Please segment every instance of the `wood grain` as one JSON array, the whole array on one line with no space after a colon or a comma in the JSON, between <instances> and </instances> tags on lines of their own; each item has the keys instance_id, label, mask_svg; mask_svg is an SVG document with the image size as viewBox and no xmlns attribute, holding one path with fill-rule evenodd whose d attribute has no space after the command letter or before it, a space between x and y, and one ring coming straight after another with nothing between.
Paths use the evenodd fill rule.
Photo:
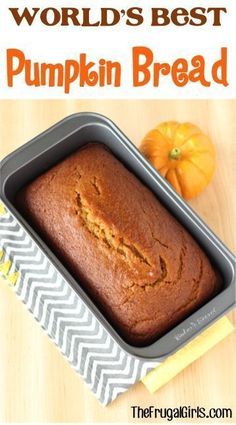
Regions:
<instances>
[{"instance_id":1,"label":"wood grain","mask_svg":"<svg viewBox=\"0 0 236 425\"><path fill-rule=\"evenodd\" d=\"M236 340L235 335L230 336L153 395L150 395L140 382L106 408L101 407L90 391L70 367L7 285L1 279L0 284L0 421L83 422L132 422L131 405L167 407L183 405L213 407L230 407L236 411L236 364L235 360ZM199 197L192 201L191 205L231 250L235 251L236 200L235 196L236 168L236 101L55 101L0 101L0 157L3 157L54 123L71 113L83 111L92 111L104 114L111 118L137 146L146 132L160 122L166 120L192 121L202 127L212 138L217 150L217 171L213 181ZM235 313L230 313L229 317L235 321ZM221 422L232 422L235 417L231 420L225 419Z\"/></svg>"}]
</instances>

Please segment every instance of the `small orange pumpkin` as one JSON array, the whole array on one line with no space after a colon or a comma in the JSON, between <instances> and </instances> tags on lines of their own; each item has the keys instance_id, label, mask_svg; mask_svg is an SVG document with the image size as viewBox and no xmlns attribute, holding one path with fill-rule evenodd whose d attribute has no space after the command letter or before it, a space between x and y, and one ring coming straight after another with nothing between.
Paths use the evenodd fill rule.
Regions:
<instances>
[{"instance_id":1,"label":"small orange pumpkin","mask_svg":"<svg viewBox=\"0 0 236 425\"><path fill-rule=\"evenodd\" d=\"M177 192L186 199L191 199L200 193L212 179L215 169L215 150L211 141L207 135L203 133L201 129L193 124L189 123L180 123L173 121L169 121L159 125L145 136L141 144L140 150L144 155L161 174L170 182Z\"/></svg>"}]
</instances>

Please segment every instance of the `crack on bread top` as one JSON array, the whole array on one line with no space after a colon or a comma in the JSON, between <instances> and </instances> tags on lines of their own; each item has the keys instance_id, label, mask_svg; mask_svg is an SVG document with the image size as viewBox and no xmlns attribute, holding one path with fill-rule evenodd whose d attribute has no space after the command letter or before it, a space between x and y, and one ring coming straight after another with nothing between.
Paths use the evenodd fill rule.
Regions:
<instances>
[{"instance_id":1,"label":"crack on bread top","mask_svg":"<svg viewBox=\"0 0 236 425\"><path fill-rule=\"evenodd\" d=\"M92 185L95 190L96 194L100 196L101 194L101 190L98 184L97 179L94 175L93 181L92 179L91 183Z\"/></svg>"},{"instance_id":2,"label":"crack on bread top","mask_svg":"<svg viewBox=\"0 0 236 425\"><path fill-rule=\"evenodd\" d=\"M137 246L124 240L124 238L118 236L106 225L94 217L89 207L84 204L82 200L81 195L78 191L77 193L77 202L76 213L81 219L83 224L92 235L101 242L105 244L107 248L111 249L119 254L128 262L133 264L133 261L136 260L148 266L148 267L152 267L150 260L145 256Z\"/></svg>"},{"instance_id":3,"label":"crack on bread top","mask_svg":"<svg viewBox=\"0 0 236 425\"><path fill-rule=\"evenodd\" d=\"M156 242L163 247L167 249L170 249L170 247L166 244L161 241L154 233L148 220L146 220L146 222L149 228L152 239ZM147 216L148 215L146 211L143 207L142 204L140 205L143 213L146 218Z\"/></svg>"}]
</instances>

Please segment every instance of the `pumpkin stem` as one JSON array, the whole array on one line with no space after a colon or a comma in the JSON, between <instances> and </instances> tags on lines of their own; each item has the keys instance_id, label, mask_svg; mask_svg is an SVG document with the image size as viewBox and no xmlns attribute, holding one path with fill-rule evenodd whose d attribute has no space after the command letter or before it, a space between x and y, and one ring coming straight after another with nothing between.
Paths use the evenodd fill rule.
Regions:
<instances>
[{"instance_id":1,"label":"pumpkin stem","mask_svg":"<svg viewBox=\"0 0 236 425\"><path fill-rule=\"evenodd\" d=\"M169 157L172 159L176 160L180 159L181 155L181 149L177 147L173 148L169 153Z\"/></svg>"}]
</instances>

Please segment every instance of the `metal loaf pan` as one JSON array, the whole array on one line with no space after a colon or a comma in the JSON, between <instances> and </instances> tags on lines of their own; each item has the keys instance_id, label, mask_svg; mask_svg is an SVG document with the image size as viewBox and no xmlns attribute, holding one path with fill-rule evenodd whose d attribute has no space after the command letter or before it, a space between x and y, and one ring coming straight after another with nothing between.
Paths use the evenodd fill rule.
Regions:
<instances>
[{"instance_id":1,"label":"metal loaf pan","mask_svg":"<svg viewBox=\"0 0 236 425\"><path fill-rule=\"evenodd\" d=\"M1 197L11 212L41 248L62 275L121 347L127 352L140 358L161 360L174 352L224 314L235 305L235 258L224 245L160 175L144 158L137 149L111 121L103 116L92 113L82 113L73 115L61 121L14 152L4 159L1 164ZM106 145L120 161L148 186L157 197L194 237L202 247L221 273L224 283L222 291L214 298L162 337L150 345L143 347L136 347L128 344L116 331L103 315L77 282L19 213L14 206L14 197L18 190L24 185L82 146L91 142L100 142Z\"/></svg>"}]
</instances>

